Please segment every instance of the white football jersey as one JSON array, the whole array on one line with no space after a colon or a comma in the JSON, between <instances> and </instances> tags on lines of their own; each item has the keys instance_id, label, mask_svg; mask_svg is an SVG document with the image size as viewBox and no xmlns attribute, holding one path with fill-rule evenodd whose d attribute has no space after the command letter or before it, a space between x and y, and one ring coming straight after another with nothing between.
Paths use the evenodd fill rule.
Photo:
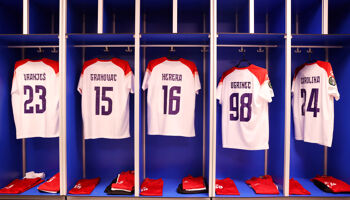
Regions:
<instances>
[{"instance_id":1,"label":"white football jersey","mask_svg":"<svg viewBox=\"0 0 350 200\"><path fill-rule=\"evenodd\" d=\"M165 57L163 57L149 62L144 78L142 88L144 90L148 89L147 104L148 126L148 135L155 135L176 136L195 137L194 119L195 115L195 102L196 94L201 87L197 69L194 63L188 60L181 58L177 60L170 60Z\"/></svg>"},{"instance_id":2,"label":"white football jersey","mask_svg":"<svg viewBox=\"0 0 350 200\"><path fill-rule=\"evenodd\" d=\"M229 148L251 150L255 150L268 149L269 134L268 103L271 102L274 95L268 76L267 70L263 68L253 65L249 65L248 67L240 68L234 67L227 71L223 74L217 88L217 98L222 106L222 142L224 148Z\"/></svg>"},{"instance_id":3,"label":"white football jersey","mask_svg":"<svg viewBox=\"0 0 350 200\"><path fill-rule=\"evenodd\" d=\"M332 68L330 63L321 61L310 64L304 64L296 69L294 76L292 88L293 96L292 102L293 108L294 124L295 140L304 140L305 142L316 143L330 147L332 143L334 123L334 97L337 101L340 97L336 84Z\"/></svg>"},{"instance_id":4,"label":"white football jersey","mask_svg":"<svg viewBox=\"0 0 350 200\"><path fill-rule=\"evenodd\" d=\"M59 87L59 69L58 62L45 58L39 60L31 60L27 59L16 62L15 67L12 85L11 95L12 97L12 106L15 124L16 126L16 139L38 137L59 137L59 96L60 92Z\"/></svg>"},{"instance_id":5,"label":"white football jersey","mask_svg":"<svg viewBox=\"0 0 350 200\"><path fill-rule=\"evenodd\" d=\"M96 58L85 62L81 74L78 87L78 91L82 94L82 113L84 128L84 138L87 139L103 138L116 139L126 138L130 137L129 128L129 93L133 93L133 73L127 61L115 58L108 60L101 60Z\"/></svg>"}]
</instances>

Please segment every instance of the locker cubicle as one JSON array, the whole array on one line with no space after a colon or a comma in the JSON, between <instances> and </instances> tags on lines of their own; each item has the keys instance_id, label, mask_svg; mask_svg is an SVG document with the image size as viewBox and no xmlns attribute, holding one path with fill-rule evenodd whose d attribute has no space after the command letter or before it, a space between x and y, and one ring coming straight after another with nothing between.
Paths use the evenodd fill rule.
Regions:
<instances>
[{"instance_id":1,"label":"locker cubicle","mask_svg":"<svg viewBox=\"0 0 350 200\"><path fill-rule=\"evenodd\" d=\"M22 1L0 1L1 15L1 28L0 33L2 72L1 78L2 124L2 133L0 139L1 152L0 179L1 188L5 186L15 179L23 177L25 172L33 171L38 172L44 172L48 179L60 171L59 164L59 138L40 138L16 139L16 130L13 118L11 99L12 78L16 61L23 59L39 60L44 57L58 61L58 33L59 1L50 1L34 0L24 6ZM62 199L63 197L57 194L40 193L35 187L19 195L0 195L0 199L20 199L31 198L35 195L37 199ZM27 11L28 15L22 15L23 10ZM36 23L39 19L42 23Z\"/></svg>"},{"instance_id":2,"label":"locker cubicle","mask_svg":"<svg viewBox=\"0 0 350 200\"><path fill-rule=\"evenodd\" d=\"M177 56L194 62L198 70L201 84L201 89L196 96L195 117L195 137L161 136L147 135L147 91L143 92L141 97L142 107L141 113L142 123L142 131L140 137L141 142L140 151L140 185L145 178L150 178L155 179L162 178L164 182L163 193L163 197L190 198L205 198L209 197L208 193L196 194L180 194L176 192L178 186L184 177L189 175L196 176L203 176L207 184L209 184L209 141L210 137L209 132L209 88L210 84L209 41L209 37L210 1L187 0L179 0L177 6L177 10L173 10L173 1L169 0L164 1L144 0L141 3L141 53L140 57L141 65L141 80L142 82L147 65L151 60L166 56L173 54ZM174 12L178 15L174 18Z\"/></svg>"},{"instance_id":3,"label":"locker cubicle","mask_svg":"<svg viewBox=\"0 0 350 200\"><path fill-rule=\"evenodd\" d=\"M349 2L345 1L329 1L327 5L323 5L324 2L315 0L307 2L296 0L292 2L292 17L293 21L292 26L293 31L292 46L292 77L297 67L314 59L315 60L329 61L331 63L340 95L340 101L334 101L334 126L332 147L327 148L321 145L296 141L294 137L293 119L292 118L290 152L290 178L295 178L310 192L313 197L331 197L350 196L347 194L338 194L326 193L316 187L310 180L317 175L329 175L349 183L349 174L347 169L349 165L347 157L349 150L347 143L349 138L346 133L349 128L348 124L345 119L347 119L347 100L348 80L346 76L349 67L347 67L349 60L346 55L349 49L349 36L347 34L349 29L347 25L349 20L347 14L342 11L349 8ZM328 8L328 16L326 13Z\"/></svg>"},{"instance_id":4,"label":"locker cubicle","mask_svg":"<svg viewBox=\"0 0 350 200\"><path fill-rule=\"evenodd\" d=\"M103 59L100 57L116 57L128 61L133 72L135 72L134 63L134 19L135 5L133 1L124 2L110 1L104 1L102 7L98 7L98 0L88 1L71 0L67 2L67 38L67 127L67 191L73 188L77 181L84 178L95 178L100 177L101 181L90 195L72 195L68 194L70 198L82 198L81 196L96 198L106 196L105 189L119 173L123 171L134 170L134 119L135 115L134 108L134 94L130 94L130 138L122 139L91 139L85 140L83 137L83 126L81 110L81 96L77 90L79 80L84 62L96 58ZM98 18L99 9L103 13L102 18Z\"/></svg>"},{"instance_id":5,"label":"locker cubicle","mask_svg":"<svg viewBox=\"0 0 350 200\"><path fill-rule=\"evenodd\" d=\"M284 77L285 69L284 62L285 64L284 28L285 24L284 19L285 14L284 9L285 6L284 1L255 1L253 5L248 1L223 1L217 0L217 30L218 34L217 43L217 72L215 76L214 85L217 86L223 73L238 64L241 59L245 58L252 64L262 67L268 70L269 77L274 91L274 96L269 104L269 150L244 150L224 148L222 146L221 105L216 101L217 112L214 111L216 123L216 134L214 153L216 157L214 160L215 168L214 173L217 179L223 179L228 177L234 180L240 194L239 196L223 195L216 195L217 198L242 197L269 197L273 196L277 197L283 195L284 145L284 113L285 81ZM278 186L280 193L279 195L258 195L244 182L251 178L265 175L267 174L271 175Z\"/></svg>"}]
</instances>

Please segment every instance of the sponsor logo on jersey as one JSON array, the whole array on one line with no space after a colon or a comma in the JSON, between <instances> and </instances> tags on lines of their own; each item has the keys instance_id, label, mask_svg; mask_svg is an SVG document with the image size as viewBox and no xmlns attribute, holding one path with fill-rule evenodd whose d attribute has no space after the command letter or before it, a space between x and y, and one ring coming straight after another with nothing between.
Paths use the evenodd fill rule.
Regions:
<instances>
[{"instance_id":1,"label":"sponsor logo on jersey","mask_svg":"<svg viewBox=\"0 0 350 200\"><path fill-rule=\"evenodd\" d=\"M268 81L268 84L271 89L272 89L272 86L271 81Z\"/></svg>"},{"instance_id":2,"label":"sponsor logo on jersey","mask_svg":"<svg viewBox=\"0 0 350 200\"><path fill-rule=\"evenodd\" d=\"M335 79L331 76L329 78L329 84L333 86L337 85L336 84L336 83Z\"/></svg>"}]
</instances>

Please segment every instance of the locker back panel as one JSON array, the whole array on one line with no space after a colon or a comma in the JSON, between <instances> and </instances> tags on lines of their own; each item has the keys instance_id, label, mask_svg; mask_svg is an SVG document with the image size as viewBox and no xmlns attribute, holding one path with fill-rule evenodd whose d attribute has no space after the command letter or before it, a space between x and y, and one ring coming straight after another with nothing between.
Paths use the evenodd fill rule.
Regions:
<instances>
[{"instance_id":1,"label":"locker back panel","mask_svg":"<svg viewBox=\"0 0 350 200\"><path fill-rule=\"evenodd\" d=\"M210 30L210 10L209 5L210 1L206 0L205 1L197 0L188 1L186 0L178 0L178 32L181 33L199 33L204 32L204 22L203 18L205 18L205 32L209 32Z\"/></svg>"},{"instance_id":2,"label":"locker back panel","mask_svg":"<svg viewBox=\"0 0 350 200\"><path fill-rule=\"evenodd\" d=\"M328 174L340 179L348 183L350 182L350 174L348 169L350 165L349 161L348 156L350 152L350 148L348 144L349 138L348 130L350 130L350 125L347 119L349 119L349 103L350 99L349 86L349 81L348 74L350 73L349 68L350 60L348 56L349 49L348 46L344 49L336 49L330 50L330 61L332 65L339 93L340 93L340 100L334 103L335 112L334 125L333 140L332 147L328 149Z\"/></svg>"},{"instance_id":3,"label":"locker back panel","mask_svg":"<svg viewBox=\"0 0 350 200\"><path fill-rule=\"evenodd\" d=\"M21 0L17 0L11 1L4 0L0 1L0 33L5 34L21 34L22 32L22 15L18 15L18 13L21 13L23 9L22 6L22 2Z\"/></svg>"},{"instance_id":4,"label":"locker back panel","mask_svg":"<svg viewBox=\"0 0 350 200\"><path fill-rule=\"evenodd\" d=\"M105 33L113 33L113 21L115 20L115 28L114 32L117 33L134 33L135 13L135 7L134 2L136 1L119 1L108 0L104 1L104 27ZM115 14L115 19L112 18Z\"/></svg>"},{"instance_id":5,"label":"locker back panel","mask_svg":"<svg viewBox=\"0 0 350 200\"><path fill-rule=\"evenodd\" d=\"M26 139L27 171L45 172L46 176L50 177L59 172L59 138L30 138ZM38 49L26 49L25 54L25 58L34 59L48 58L53 60L58 61L58 53L51 53L52 49L42 49L43 53L37 53Z\"/></svg>"},{"instance_id":6,"label":"locker back panel","mask_svg":"<svg viewBox=\"0 0 350 200\"><path fill-rule=\"evenodd\" d=\"M29 33L34 34L49 34L58 33L59 19L59 0L53 0L49 1L41 0L32 0L30 1L29 2Z\"/></svg>"},{"instance_id":7,"label":"locker back panel","mask_svg":"<svg viewBox=\"0 0 350 200\"><path fill-rule=\"evenodd\" d=\"M234 149L222 148L222 125L221 127L222 119L222 109L221 105L217 102L217 142L216 146L217 148L216 163L216 176L221 179L228 177L235 179L246 180L254 176L258 176L263 175L264 171L264 150L255 151L251 151ZM243 58L242 53L238 52L238 48L218 48L217 76L217 81L219 82L223 73L239 63L238 62ZM265 53L257 53L255 48L245 48L246 52L246 58L253 64L265 68Z\"/></svg>"},{"instance_id":8,"label":"locker back panel","mask_svg":"<svg viewBox=\"0 0 350 200\"><path fill-rule=\"evenodd\" d=\"M97 33L97 17L98 1L96 0L89 0L85 1L81 0L71 0L67 2L67 32L70 33L82 33L83 31L83 25L84 17L83 17L85 14L85 33Z\"/></svg>"},{"instance_id":9,"label":"locker back panel","mask_svg":"<svg viewBox=\"0 0 350 200\"><path fill-rule=\"evenodd\" d=\"M118 173L122 171L133 170L134 166L134 153L133 149L134 133L134 95L130 94L129 98L130 118L130 133L131 137L124 139L93 139L85 140L86 144L86 169L87 177L93 178L96 177L106 177L112 179L117 176ZM129 53L125 52L125 48L109 48L110 53L105 53L103 48L87 48L85 60L89 60L98 57L108 55L122 59L127 60L133 72L134 72L134 64L133 53Z\"/></svg>"},{"instance_id":10,"label":"locker back panel","mask_svg":"<svg viewBox=\"0 0 350 200\"><path fill-rule=\"evenodd\" d=\"M5 186L10 183L13 179L22 177L22 146L21 140L16 140L16 131L13 116L11 100L11 94L12 80L14 69L14 63L20 59L20 50L9 50L5 47L3 45L0 49L0 59L2 66L0 69L0 110L1 108L0 121L1 130L0 139L0 156L1 160L0 169L0 186L1 188Z\"/></svg>"},{"instance_id":11,"label":"locker back panel","mask_svg":"<svg viewBox=\"0 0 350 200\"><path fill-rule=\"evenodd\" d=\"M284 125L285 117L284 119L285 97L285 57L284 45L282 45L278 48L269 48L269 66L268 71L271 82L273 88L274 94L272 101L269 105L269 126L270 130L269 139L269 143L270 147L268 151L268 174L272 175L274 179L278 184L282 185L283 180L284 166Z\"/></svg>"},{"instance_id":12,"label":"locker back panel","mask_svg":"<svg viewBox=\"0 0 350 200\"><path fill-rule=\"evenodd\" d=\"M67 135L66 133L67 141L67 188L69 189L73 187L76 182L81 178L83 174L82 165L83 161L82 152L82 131L81 102L80 94L78 93L77 88L78 82L80 77L82 62L81 58L82 54L81 49L72 47L72 43L68 43L69 47L67 49L67 109L67 121L66 119L67 127Z\"/></svg>"},{"instance_id":13,"label":"locker back panel","mask_svg":"<svg viewBox=\"0 0 350 200\"><path fill-rule=\"evenodd\" d=\"M291 114L291 148L290 152L291 158L290 178L297 177L311 178L319 174L323 174L323 146L316 144L308 143L301 141L295 141L294 129L293 112ZM301 49L302 53L295 53L293 48L292 55L292 81L294 75L295 69L309 60L309 56L306 52L307 49ZM311 59L324 60L324 49L312 49L313 53Z\"/></svg>"},{"instance_id":14,"label":"locker back panel","mask_svg":"<svg viewBox=\"0 0 350 200\"><path fill-rule=\"evenodd\" d=\"M238 1L230 1L218 0L217 3L217 9L218 27L217 31L220 32L229 32L248 33L249 31L249 1L240 0Z\"/></svg>"},{"instance_id":15,"label":"locker back panel","mask_svg":"<svg viewBox=\"0 0 350 200\"><path fill-rule=\"evenodd\" d=\"M296 0L292 2L292 33L296 33L296 27L298 23L299 30L299 34L321 34L322 32L322 0L312 0L308 1ZM298 21L297 18L297 14L298 16Z\"/></svg>"},{"instance_id":16,"label":"locker back panel","mask_svg":"<svg viewBox=\"0 0 350 200\"><path fill-rule=\"evenodd\" d=\"M141 22L143 22L145 18L146 22L146 32L149 33L171 33L172 31L172 1L170 0L159 1L155 0L142 0L141 3Z\"/></svg>"},{"instance_id":17,"label":"locker back panel","mask_svg":"<svg viewBox=\"0 0 350 200\"><path fill-rule=\"evenodd\" d=\"M255 33L267 33L265 32L274 33L284 33L285 31L285 4L283 0L268 0L270 1L263 0L259 0L254 2L254 12L255 10L254 16L255 24L254 22L255 28ZM266 16L268 19L268 32L266 29Z\"/></svg>"},{"instance_id":18,"label":"locker back panel","mask_svg":"<svg viewBox=\"0 0 350 200\"><path fill-rule=\"evenodd\" d=\"M193 176L202 176L202 165L203 157L202 159L203 131L203 89L201 89L196 97L195 120L195 126L196 136L187 138L186 137L170 136L155 136L146 135L146 177L153 178L175 178L180 182L182 178L190 174ZM175 48L177 56L193 61L196 64L201 82L203 86L203 60L201 51L200 53L200 48ZM165 48L153 48L151 49L147 49L147 63L152 60L169 54L169 49ZM207 65L207 73L209 70L209 65Z\"/></svg>"},{"instance_id":19,"label":"locker back panel","mask_svg":"<svg viewBox=\"0 0 350 200\"><path fill-rule=\"evenodd\" d=\"M350 8L350 2L345 0L340 0L338 1L329 1L329 28L329 34L349 34L350 32L349 25L350 27L350 16L349 12Z\"/></svg>"}]
</instances>

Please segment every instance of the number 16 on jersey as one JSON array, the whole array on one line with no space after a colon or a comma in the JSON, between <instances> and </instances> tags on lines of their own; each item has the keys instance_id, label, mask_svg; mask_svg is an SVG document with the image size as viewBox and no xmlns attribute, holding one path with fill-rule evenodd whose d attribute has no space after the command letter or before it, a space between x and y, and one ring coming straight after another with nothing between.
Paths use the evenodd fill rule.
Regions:
<instances>
[{"instance_id":1,"label":"number 16 on jersey","mask_svg":"<svg viewBox=\"0 0 350 200\"><path fill-rule=\"evenodd\" d=\"M168 87L167 85L163 85L162 87L164 94L164 105L163 114L175 115L179 113L180 105L180 96L177 95L181 94L181 87L179 86L171 86L168 92ZM169 92L169 96L168 98L168 94Z\"/></svg>"}]
</instances>

